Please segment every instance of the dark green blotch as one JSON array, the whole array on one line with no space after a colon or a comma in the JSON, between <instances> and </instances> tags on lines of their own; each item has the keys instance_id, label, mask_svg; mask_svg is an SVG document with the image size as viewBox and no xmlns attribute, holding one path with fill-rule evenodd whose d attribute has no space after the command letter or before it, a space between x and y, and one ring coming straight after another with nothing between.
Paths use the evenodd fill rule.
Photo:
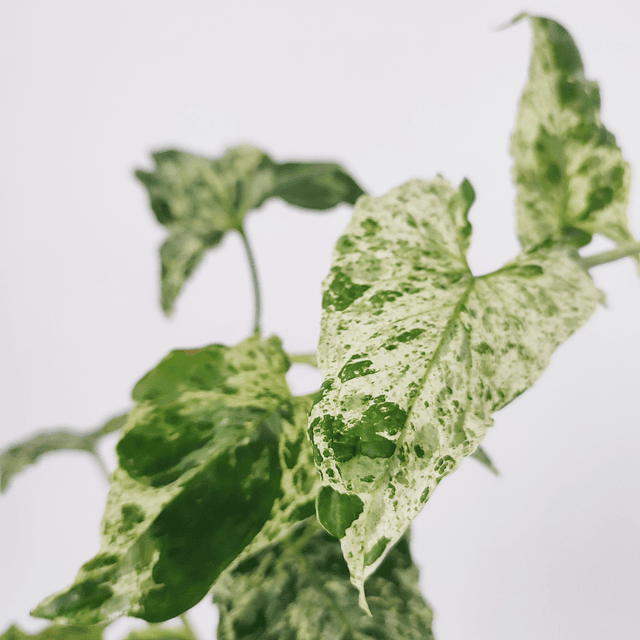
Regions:
<instances>
[{"instance_id":1,"label":"dark green blotch","mask_svg":"<svg viewBox=\"0 0 640 640\"><path fill-rule=\"evenodd\" d=\"M138 524L144 521L144 512L137 504L127 504L122 506L121 513L123 521L121 525L120 529L125 528L125 530L129 530L136 524Z\"/></svg>"},{"instance_id":2,"label":"dark green blotch","mask_svg":"<svg viewBox=\"0 0 640 640\"><path fill-rule=\"evenodd\" d=\"M341 253L347 253L351 251L356 245L350 237L349 235L342 235L338 240L336 245L336 249Z\"/></svg>"},{"instance_id":3,"label":"dark green blotch","mask_svg":"<svg viewBox=\"0 0 640 640\"><path fill-rule=\"evenodd\" d=\"M422 446L421 446L417 444L415 445L414 446L414 450L417 457L421 459L424 458L425 452Z\"/></svg>"},{"instance_id":4,"label":"dark green blotch","mask_svg":"<svg viewBox=\"0 0 640 640\"><path fill-rule=\"evenodd\" d=\"M60 617L67 616L71 617L79 613L99 609L101 605L113 595L112 589L97 579L87 579L80 583L73 586L66 592L54 599L50 605L55 611L55 617Z\"/></svg>"},{"instance_id":5,"label":"dark green blotch","mask_svg":"<svg viewBox=\"0 0 640 640\"><path fill-rule=\"evenodd\" d=\"M441 476L448 474L455 466L455 459L448 455L445 455L438 460L435 466L435 471Z\"/></svg>"},{"instance_id":6,"label":"dark green blotch","mask_svg":"<svg viewBox=\"0 0 640 640\"><path fill-rule=\"evenodd\" d=\"M333 278L323 296L323 309L327 310L331 305L338 311L343 311L366 292L370 287L370 285L364 285L356 284L345 274L339 270L335 270Z\"/></svg>"},{"instance_id":7,"label":"dark green blotch","mask_svg":"<svg viewBox=\"0 0 640 640\"><path fill-rule=\"evenodd\" d=\"M321 402L327 392L331 390L333 386L333 378L326 378L323 382L320 388L315 393L313 397L313 406Z\"/></svg>"},{"instance_id":8,"label":"dark green blotch","mask_svg":"<svg viewBox=\"0 0 640 640\"><path fill-rule=\"evenodd\" d=\"M400 431L405 425L407 417L407 412L400 408L395 402L384 402L384 396L380 395L374 399L374 403L367 408L356 425L357 429L363 433L374 433L377 431L387 431L390 435L394 435Z\"/></svg>"},{"instance_id":9,"label":"dark green blotch","mask_svg":"<svg viewBox=\"0 0 640 640\"><path fill-rule=\"evenodd\" d=\"M555 162L548 165L545 175L546 179L553 184L557 184L561 182L562 178L562 173L559 166Z\"/></svg>"},{"instance_id":10,"label":"dark green blotch","mask_svg":"<svg viewBox=\"0 0 640 640\"><path fill-rule=\"evenodd\" d=\"M562 105L566 106L575 101L579 95L579 90L577 82L571 81L564 77L561 77L558 82L557 89L559 98Z\"/></svg>"},{"instance_id":11,"label":"dark green blotch","mask_svg":"<svg viewBox=\"0 0 640 640\"><path fill-rule=\"evenodd\" d=\"M387 290L378 292L372 296L369 300L371 304L375 307L381 306L387 302L393 302L404 294L402 292L394 291L385 291Z\"/></svg>"},{"instance_id":12,"label":"dark green blotch","mask_svg":"<svg viewBox=\"0 0 640 640\"><path fill-rule=\"evenodd\" d=\"M350 360L339 372L338 376L343 383L354 378L364 376L375 373L375 369L369 368L372 364L372 360L361 360L353 362Z\"/></svg>"},{"instance_id":13,"label":"dark green blotch","mask_svg":"<svg viewBox=\"0 0 640 640\"><path fill-rule=\"evenodd\" d=\"M368 566L372 565L382 554L388 545L390 541L390 539L386 537L381 537L369 551L365 553L365 565Z\"/></svg>"},{"instance_id":14,"label":"dark green blotch","mask_svg":"<svg viewBox=\"0 0 640 640\"><path fill-rule=\"evenodd\" d=\"M538 265L512 265L502 268L500 272L507 272L513 274L514 276L521 277L529 278L538 276L544 273L544 271L542 267Z\"/></svg>"},{"instance_id":15,"label":"dark green blotch","mask_svg":"<svg viewBox=\"0 0 640 640\"><path fill-rule=\"evenodd\" d=\"M579 248L588 245L592 239L592 234L584 230L571 226L565 226L562 230L563 239L567 241L572 245Z\"/></svg>"},{"instance_id":16,"label":"dark green blotch","mask_svg":"<svg viewBox=\"0 0 640 640\"><path fill-rule=\"evenodd\" d=\"M91 560L86 563L80 569L86 572L90 572L94 570L115 564L118 560L118 557L116 555L104 553L100 553Z\"/></svg>"},{"instance_id":17,"label":"dark green blotch","mask_svg":"<svg viewBox=\"0 0 640 640\"><path fill-rule=\"evenodd\" d=\"M320 490L316 502L316 508L318 519L322 525L330 534L339 539L343 538L347 530L363 511L364 505L361 499L356 495L343 493L339 492L330 486L323 486Z\"/></svg>"},{"instance_id":18,"label":"dark green blotch","mask_svg":"<svg viewBox=\"0 0 640 640\"><path fill-rule=\"evenodd\" d=\"M363 229L365 236L369 236L373 235L380 230L380 225L374 219L369 217L364 220L361 224L361 228Z\"/></svg>"},{"instance_id":19,"label":"dark green blotch","mask_svg":"<svg viewBox=\"0 0 640 640\"><path fill-rule=\"evenodd\" d=\"M285 445L283 454L284 454L285 463L288 469L293 469L297 462L301 452L304 435L303 437L295 441L288 441Z\"/></svg>"},{"instance_id":20,"label":"dark green blotch","mask_svg":"<svg viewBox=\"0 0 640 640\"><path fill-rule=\"evenodd\" d=\"M551 46L553 58L558 69L568 75L576 72L582 69L582 61L578 50L573 40L567 30L558 23L552 20L543 18L536 18L545 29Z\"/></svg>"},{"instance_id":21,"label":"dark green blotch","mask_svg":"<svg viewBox=\"0 0 640 640\"><path fill-rule=\"evenodd\" d=\"M384 437L377 434L368 435L364 434L358 444L358 453L370 458L388 458L392 456L396 449L396 443Z\"/></svg>"},{"instance_id":22,"label":"dark green blotch","mask_svg":"<svg viewBox=\"0 0 640 640\"><path fill-rule=\"evenodd\" d=\"M608 206L614 200L614 192L611 186L602 186L594 190L589 194L587 207L584 212L580 215L580 220L586 220L593 212L601 210Z\"/></svg>"},{"instance_id":23,"label":"dark green blotch","mask_svg":"<svg viewBox=\"0 0 640 640\"><path fill-rule=\"evenodd\" d=\"M399 342L404 343L414 339L424 333L424 329L415 328L411 330L404 332L394 338L396 340Z\"/></svg>"},{"instance_id":24,"label":"dark green blotch","mask_svg":"<svg viewBox=\"0 0 640 640\"><path fill-rule=\"evenodd\" d=\"M274 501L280 494L281 471L278 456L278 440L269 424L265 421L238 444L221 451L207 466L191 479L155 519L151 531L159 557L152 570L152 577L157 586L142 596L141 603L144 609L140 616L149 622L161 622L177 616L195 605L204 597L220 574L237 556L261 529L268 518Z\"/></svg>"},{"instance_id":25,"label":"dark green blotch","mask_svg":"<svg viewBox=\"0 0 640 640\"><path fill-rule=\"evenodd\" d=\"M482 355L489 353L493 354L494 352L493 348L484 341L474 347L473 346L473 350Z\"/></svg>"}]
</instances>

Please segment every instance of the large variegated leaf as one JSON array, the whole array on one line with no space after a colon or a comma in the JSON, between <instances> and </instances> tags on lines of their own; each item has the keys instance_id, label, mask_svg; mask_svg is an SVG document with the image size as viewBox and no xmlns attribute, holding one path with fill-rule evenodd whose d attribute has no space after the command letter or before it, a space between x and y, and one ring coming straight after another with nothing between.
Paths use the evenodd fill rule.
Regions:
<instances>
[{"instance_id":1,"label":"large variegated leaf","mask_svg":"<svg viewBox=\"0 0 640 640\"><path fill-rule=\"evenodd\" d=\"M0 454L0 493L6 490L11 479L26 467L37 462L43 455L58 451L84 451L97 456L96 447L99 440L104 436L120 429L126 420L126 413L115 417L96 430L88 432L81 432L71 431L63 428L45 431L11 447Z\"/></svg>"},{"instance_id":2,"label":"large variegated leaf","mask_svg":"<svg viewBox=\"0 0 640 640\"><path fill-rule=\"evenodd\" d=\"M466 214L475 196L467 180L457 192L440 176L431 182L411 181L379 198L361 197L343 236L337 241L330 273L324 282L323 311L318 360L324 381L312 411L309 431L323 483L317 501L318 520L340 541L364 607L364 582L422 508L438 483L478 447L492 421L491 415L532 385L547 365L553 351L590 317L601 298L588 273L562 248L547 246L524 252L498 272L474 278L465 259L472 231Z\"/></svg>"},{"instance_id":3,"label":"large variegated leaf","mask_svg":"<svg viewBox=\"0 0 640 640\"><path fill-rule=\"evenodd\" d=\"M358 597L350 582L348 568L343 559L339 542L323 531L314 517L286 540L241 563L232 573L226 575L215 585L213 594L220 611L218 640L428 640L433 638L431 631L432 612L420 593L418 582L418 571L411 559L408 536L403 536L368 582L369 599L373 616L367 616L358 605Z\"/></svg>"},{"instance_id":4,"label":"large variegated leaf","mask_svg":"<svg viewBox=\"0 0 640 640\"><path fill-rule=\"evenodd\" d=\"M597 83L586 79L579 51L569 33L558 23L549 19L522 14L515 21L528 16L533 32L533 48L528 80L522 95L511 143L511 151L514 158L513 176L517 187L517 227L522 246L529 247L551 238L555 241L566 240L578 246L588 243L594 233L602 234L619 243L633 238L628 229L627 212L631 175L629 164L625 161L613 135L602 124L600 118L600 96Z\"/></svg>"},{"instance_id":5,"label":"large variegated leaf","mask_svg":"<svg viewBox=\"0 0 640 640\"><path fill-rule=\"evenodd\" d=\"M276 163L265 153L249 145L242 145L228 150L221 158L214 160L175 150L168 150L152 154L157 167L154 172L136 171L136 176L146 187L149 193L151 207L158 221L169 229L169 238L161 248L161 300L164 311L170 315L176 298L186 281L202 259L206 251L217 246L229 230L242 231L244 218L248 211L259 206L269 197L279 197L292 204L305 208L319 210L331 208L343 202L353 204L363 191L341 166L333 163Z\"/></svg>"},{"instance_id":6,"label":"large variegated leaf","mask_svg":"<svg viewBox=\"0 0 640 640\"><path fill-rule=\"evenodd\" d=\"M215 345L189 352L173 352L135 386L133 395L137 403L129 416L117 448L119 467L113 475L104 518L100 553L82 567L72 587L41 602L33 615L78 624L89 624L129 614L155 623L175 617L196 604L204 596L222 571L243 551L270 518L274 503L282 498L280 453L283 425L293 419L295 413L285 377L289 362L277 338L263 340L255 336L232 348ZM299 432L306 421L298 409Z\"/></svg>"}]
</instances>

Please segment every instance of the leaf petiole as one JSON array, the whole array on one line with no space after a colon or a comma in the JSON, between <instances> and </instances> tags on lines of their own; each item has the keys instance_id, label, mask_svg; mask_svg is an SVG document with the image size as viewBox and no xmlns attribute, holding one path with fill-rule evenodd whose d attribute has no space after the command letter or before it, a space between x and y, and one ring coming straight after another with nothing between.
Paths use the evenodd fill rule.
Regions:
<instances>
[{"instance_id":1,"label":"leaf petiole","mask_svg":"<svg viewBox=\"0 0 640 640\"><path fill-rule=\"evenodd\" d=\"M256 334L260 333L261 300L261 296L259 283L256 266L252 250L243 227L240 227L238 230L241 236L248 260L251 272L254 294L255 315L254 316L254 333Z\"/></svg>"},{"instance_id":2,"label":"leaf petiole","mask_svg":"<svg viewBox=\"0 0 640 640\"><path fill-rule=\"evenodd\" d=\"M615 249L590 256L581 258L581 263L585 269L589 269L593 267L615 261L623 258L640 254L640 242L620 243Z\"/></svg>"},{"instance_id":3,"label":"leaf petiole","mask_svg":"<svg viewBox=\"0 0 640 640\"><path fill-rule=\"evenodd\" d=\"M308 353L306 354L297 354L289 355L289 358L292 363L301 363L310 365L314 367L318 368L317 358L315 353Z\"/></svg>"}]
</instances>

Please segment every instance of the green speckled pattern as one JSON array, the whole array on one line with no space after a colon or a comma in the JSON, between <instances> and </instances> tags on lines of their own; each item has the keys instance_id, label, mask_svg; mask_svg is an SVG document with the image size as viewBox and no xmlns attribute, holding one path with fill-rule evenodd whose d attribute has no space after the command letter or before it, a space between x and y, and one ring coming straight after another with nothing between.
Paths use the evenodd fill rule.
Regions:
<instances>
[{"instance_id":1,"label":"green speckled pattern","mask_svg":"<svg viewBox=\"0 0 640 640\"><path fill-rule=\"evenodd\" d=\"M523 253L496 273L475 278L465 262L472 231L466 216L475 194L466 180L457 191L441 176L431 182L413 180L381 197L362 197L334 251L331 270L323 285L324 302L318 358L324 381L311 413L309 431L324 486L317 499L317 514L324 527L336 536L343 532L342 546L354 583L363 593L364 582L417 515L441 479L475 451L493 420L490 416L532 385L547 365L553 351L589 318L602 298L587 272L570 257L569 250L550 246Z\"/></svg>"},{"instance_id":2,"label":"green speckled pattern","mask_svg":"<svg viewBox=\"0 0 640 640\"><path fill-rule=\"evenodd\" d=\"M192 351L174 351L138 382L133 393L136 405L130 413L117 448L119 466L113 474L103 522L100 553L82 567L72 587L43 601L33 615L71 624L91 624L126 615L157 623L177 616L200 601L223 570L233 562L271 518L275 504L285 508L282 519L262 536L272 540L286 517L307 518L314 493L306 497L307 508L300 514L294 510L303 502L294 490L313 489L316 472L310 462L310 444L303 449L309 399L293 400L284 377L290 364L277 337L264 340L255 335L232 348L215 345ZM282 459L292 466L284 471ZM305 451L306 465L300 454Z\"/></svg>"},{"instance_id":3,"label":"green speckled pattern","mask_svg":"<svg viewBox=\"0 0 640 640\"><path fill-rule=\"evenodd\" d=\"M148 189L151 207L158 221L169 229L169 237L161 248L162 307L168 315L172 312L174 302L182 287L201 260L206 250L218 245L227 231L241 228L244 217L249 210L260 205L276 185L272 162L263 152L249 145L243 145L227 151L221 158L213 160L176 150L168 150L152 154L157 167L154 172L136 171L136 176Z\"/></svg>"},{"instance_id":4,"label":"green speckled pattern","mask_svg":"<svg viewBox=\"0 0 640 640\"><path fill-rule=\"evenodd\" d=\"M175 301L183 286L200 262L206 251L217 246L228 231L242 229L245 215L271 197L278 197L298 207L317 210L329 209L343 202L353 204L363 191L341 166L333 163L276 163L264 152L250 145L241 145L229 150L219 159L210 159L177 150L167 150L152 154L157 167L151 172L139 170L135 174L148 190L151 207L158 222L169 229L169 237L161 247L161 300L163 309L167 315L171 314Z\"/></svg>"},{"instance_id":5,"label":"green speckled pattern","mask_svg":"<svg viewBox=\"0 0 640 640\"><path fill-rule=\"evenodd\" d=\"M342 556L339 542L326 533L313 518L286 540L241 564L231 574L227 574L214 586L213 595L220 612L217 640L431 640L432 611L419 593L418 571L411 559L408 536L403 536L368 582L367 589L372 618L358 606L358 596L349 579L349 571Z\"/></svg>"},{"instance_id":6,"label":"green speckled pattern","mask_svg":"<svg viewBox=\"0 0 640 640\"><path fill-rule=\"evenodd\" d=\"M511 152L514 158L513 177L517 187L516 209L518 234L523 247L530 247L551 238L556 242L564 240L577 246L587 245L594 233L602 234L617 242L630 241L632 237L628 229L627 210L631 178L631 168L624 159L614 137L600 122L600 95L597 83L586 79L579 51L569 33L558 23L545 18L528 16L533 32L533 48L528 79L522 95L511 143Z\"/></svg>"}]
</instances>

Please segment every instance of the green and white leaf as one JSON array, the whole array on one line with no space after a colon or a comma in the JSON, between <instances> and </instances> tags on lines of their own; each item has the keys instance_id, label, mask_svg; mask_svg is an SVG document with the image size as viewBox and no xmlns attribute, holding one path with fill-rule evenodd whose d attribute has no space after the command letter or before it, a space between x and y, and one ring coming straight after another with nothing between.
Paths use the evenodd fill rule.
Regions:
<instances>
[{"instance_id":1,"label":"green and white leaf","mask_svg":"<svg viewBox=\"0 0 640 640\"><path fill-rule=\"evenodd\" d=\"M17 625L12 625L5 633L0 636L0 640L103 640L103 631L104 625L78 626L50 625L43 630L32 634L24 632Z\"/></svg>"},{"instance_id":2,"label":"green and white leaf","mask_svg":"<svg viewBox=\"0 0 640 640\"><path fill-rule=\"evenodd\" d=\"M418 582L418 571L411 559L408 536L403 536L368 582L369 599L373 616L369 617L359 606L357 592L353 589L339 543L321 528L314 516L283 542L240 564L232 573L224 575L213 589L214 602L219 606L218 640L316 640L320 639L343 640L428 640L433 638L431 631L432 612L420 593Z\"/></svg>"},{"instance_id":3,"label":"green and white leaf","mask_svg":"<svg viewBox=\"0 0 640 640\"><path fill-rule=\"evenodd\" d=\"M511 142L511 152L514 158L513 177L517 187L516 209L518 234L523 247L530 247L551 238L555 242L566 241L577 246L587 245L594 233L602 234L619 243L633 239L628 227L627 213L631 176L630 166L624 159L613 135L602 124L600 118L600 95L597 82L586 80L580 54L571 36L562 26L553 20L521 14L514 22L524 17L529 19L533 32L533 47L528 80L521 98L516 123Z\"/></svg>"},{"instance_id":4,"label":"green and white leaf","mask_svg":"<svg viewBox=\"0 0 640 640\"><path fill-rule=\"evenodd\" d=\"M175 300L186 281L201 261L206 251L217 246L228 231L241 231L247 211L261 206L266 199L276 196L300 207L317 210L331 208L342 202L353 204L363 191L340 166L332 163L290 163L278 164L262 151L249 145L241 145L227 151L220 159L210 159L177 150L168 150L152 154L157 168L152 172L136 171L136 176L148 190L151 207L159 223L169 228L169 237L161 248L161 298L163 310L169 315L172 311Z\"/></svg>"},{"instance_id":5,"label":"green and white leaf","mask_svg":"<svg viewBox=\"0 0 640 640\"><path fill-rule=\"evenodd\" d=\"M311 516L315 516L315 500L321 485L320 477L313 461L313 451L309 442L307 432L310 410L313 403L313 395L293 397L292 413L287 413L283 420L279 446L279 459L282 472L280 497L275 500L269 517L260 531L227 570L229 571L239 563L280 541L290 534L292 529Z\"/></svg>"},{"instance_id":6,"label":"green and white leaf","mask_svg":"<svg viewBox=\"0 0 640 640\"><path fill-rule=\"evenodd\" d=\"M100 438L107 434L120 429L126 421L126 414L114 417L103 426L96 430L88 432L76 432L65 429L50 430L37 434L26 440L11 447L0 454L0 494L6 490L12 478L26 467L37 462L43 455L58 451L83 451L96 455L96 446Z\"/></svg>"},{"instance_id":7,"label":"green and white leaf","mask_svg":"<svg viewBox=\"0 0 640 640\"><path fill-rule=\"evenodd\" d=\"M33 615L67 623L89 624L127 615L158 623L181 614L201 600L224 569L242 552L271 516L273 503L282 496L279 445L284 424L292 413L292 401L285 377L289 362L276 336L265 341L255 335L232 348L216 345L188 352L174 351L135 385L133 396L137 404L130 414L117 447L119 467L113 474L103 522L100 553L82 567L72 587L41 602Z\"/></svg>"},{"instance_id":8,"label":"green and white leaf","mask_svg":"<svg viewBox=\"0 0 640 640\"><path fill-rule=\"evenodd\" d=\"M340 540L354 583L359 589L364 607L364 583L422 508L438 483L477 449L492 421L491 415L534 384L548 363L552 352L591 316L601 298L588 273L572 258L568 248L545 246L523 253L499 271L474 278L465 260L472 232L467 215L475 194L466 180L457 191L442 177L429 181L411 181L381 197L361 197L345 232L336 244L331 270L323 285L323 312L317 360L324 380L311 414L309 432L323 484L317 499L317 514L322 525Z\"/></svg>"},{"instance_id":9,"label":"green and white leaf","mask_svg":"<svg viewBox=\"0 0 640 640\"><path fill-rule=\"evenodd\" d=\"M132 631L122 640L194 640L193 634L186 629L177 627L168 627L164 626L150 625L149 627Z\"/></svg>"}]
</instances>

